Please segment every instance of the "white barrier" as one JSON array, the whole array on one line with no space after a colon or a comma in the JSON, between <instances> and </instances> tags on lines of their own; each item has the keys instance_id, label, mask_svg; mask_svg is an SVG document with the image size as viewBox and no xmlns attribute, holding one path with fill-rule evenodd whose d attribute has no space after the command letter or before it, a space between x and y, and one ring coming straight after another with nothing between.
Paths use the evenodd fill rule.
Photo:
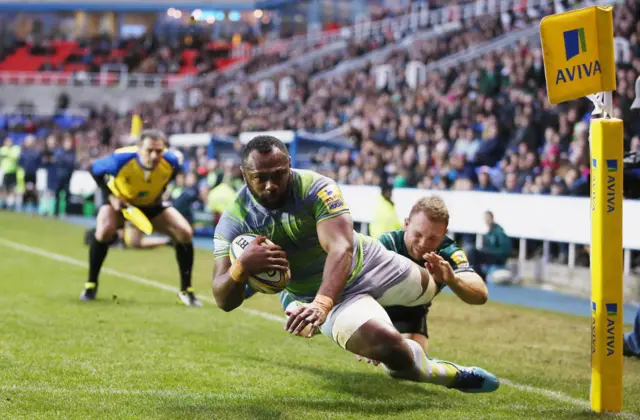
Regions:
<instances>
[{"instance_id":1,"label":"white barrier","mask_svg":"<svg viewBox=\"0 0 640 420\"><path fill-rule=\"evenodd\" d=\"M176 147L203 146L208 145L211 141L212 135L209 133L194 133L192 134L174 134L169 137L169 142L171 146Z\"/></svg>"},{"instance_id":2,"label":"white barrier","mask_svg":"<svg viewBox=\"0 0 640 420\"><path fill-rule=\"evenodd\" d=\"M239 135L240 142L243 144L247 144L254 138L258 136L263 135L273 136L277 138L281 141L286 144L292 143L295 139L295 131L279 130L281 131L263 131L245 132L241 132Z\"/></svg>"},{"instance_id":3,"label":"white barrier","mask_svg":"<svg viewBox=\"0 0 640 420\"><path fill-rule=\"evenodd\" d=\"M406 217L414 203L420 198L433 193L440 195L446 202L451 214L450 228L451 232L481 234L485 234L487 229L484 221L484 213L488 210L493 212L496 222L500 224L511 237L578 244L590 244L590 207L589 198L463 191L432 191L406 188L393 190L393 199L398 215L402 218ZM379 188L374 186L356 186L346 185L341 188L356 221L370 223L373 217L372 198L380 194ZM640 249L640 224L637 220L637 216L640 212L640 200L624 200L623 209L624 224L623 245L625 249Z\"/></svg>"},{"instance_id":4,"label":"white barrier","mask_svg":"<svg viewBox=\"0 0 640 420\"><path fill-rule=\"evenodd\" d=\"M462 191L432 191L406 188L393 190L393 199L399 216L405 219L413 205L419 198L435 193L440 195L448 205L451 214L450 231L460 233L483 234L487 232L483 214L488 210L492 211L496 220L512 238L518 238L586 245L590 243L590 207L589 198ZM380 193L380 187L344 185L341 188L356 222L371 223L375 209L371 204ZM625 249L640 250L640 224L636 220L640 210L640 200L624 200L623 209L624 222L623 245ZM95 190L96 185L89 173L85 171L75 171L71 183L71 190L73 194L85 195ZM42 181L38 180L40 186Z\"/></svg>"}]
</instances>

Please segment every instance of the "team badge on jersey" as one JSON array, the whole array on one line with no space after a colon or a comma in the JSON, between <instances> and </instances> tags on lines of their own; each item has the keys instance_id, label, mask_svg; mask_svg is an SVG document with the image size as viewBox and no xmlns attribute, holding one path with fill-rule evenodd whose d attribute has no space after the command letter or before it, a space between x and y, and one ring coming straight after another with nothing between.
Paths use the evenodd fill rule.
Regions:
<instances>
[{"instance_id":1,"label":"team badge on jersey","mask_svg":"<svg viewBox=\"0 0 640 420\"><path fill-rule=\"evenodd\" d=\"M333 185L329 185L318 192L318 196L322 201L326 207L329 214L336 213L342 211L347 208L345 201L342 195L337 186Z\"/></svg>"},{"instance_id":2,"label":"team badge on jersey","mask_svg":"<svg viewBox=\"0 0 640 420\"><path fill-rule=\"evenodd\" d=\"M454 252L451 256L451 258L456 264L459 268L464 268L469 266L468 258L463 250L459 250Z\"/></svg>"}]
</instances>

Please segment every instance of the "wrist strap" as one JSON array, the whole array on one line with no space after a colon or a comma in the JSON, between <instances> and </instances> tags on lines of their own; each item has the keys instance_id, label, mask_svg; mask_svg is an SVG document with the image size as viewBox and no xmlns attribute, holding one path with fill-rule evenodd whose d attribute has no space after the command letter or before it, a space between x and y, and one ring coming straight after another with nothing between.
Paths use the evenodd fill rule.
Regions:
<instances>
[{"instance_id":1,"label":"wrist strap","mask_svg":"<svg viewBox=\"0 0 640 420\"><path fill-rule=\"evenodd\" d=\"M245 283L246 279L246 274L243 266L240 260L236 259L230 267L228 272L230 277L234 282L239 283Z\"/></svg>"},{"instance_id":2,"label":"wrist strap","mask_svg":"<svg viewBox=\"0 0 640 420\"><path fill-rule=\"evenodd\" d=\"M334 305L334 300L329 297L322 295L316 295L315 300L314 298L313 304L324 312L325 316L330 312Z\"/></svg>"}]
</instances>

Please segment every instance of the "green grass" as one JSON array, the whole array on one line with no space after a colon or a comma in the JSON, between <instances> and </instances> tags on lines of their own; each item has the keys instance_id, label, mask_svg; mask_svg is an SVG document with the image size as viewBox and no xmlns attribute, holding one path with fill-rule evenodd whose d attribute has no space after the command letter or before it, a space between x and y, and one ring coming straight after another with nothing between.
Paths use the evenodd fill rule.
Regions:
<instances>
[{"instance_id":1,"label":"green grass","mask_svg":"<svg viewBox=\"0 0 640 420\"><path fill-rule=\"evenodd\" d=\"M77 300L86 276L86 268L5 247L0 241L0 419L175 418L246 418L250 419L345 418L514 419L573 419L597 417L584 406L506 385L491 395L470 395L429 385L393 381L379 369L359 362L321 335L309 340L288 336L281 323L240 311L225 314L208 301L203 309L192 309L177 305L172 293L103 273L98 301L87 304ZM482 307L467 306L449 295L439 296L430 314L431 356L481 366L517 384L548 390L587 402L590 378L589 319L491 302ZM88 251L82 243L82 228L63 223L0 212L0 238L85 261ZM111 250L106 267L177 287L177 271L172 248L151 251ZM640 414L640 361L625 359L624 411ZM195 285L199 295L210 297L212 253L198 250L194 270ZM277 297L260 295L245 303L246 307L282 316Z\"/></svg>"}]
</instances>

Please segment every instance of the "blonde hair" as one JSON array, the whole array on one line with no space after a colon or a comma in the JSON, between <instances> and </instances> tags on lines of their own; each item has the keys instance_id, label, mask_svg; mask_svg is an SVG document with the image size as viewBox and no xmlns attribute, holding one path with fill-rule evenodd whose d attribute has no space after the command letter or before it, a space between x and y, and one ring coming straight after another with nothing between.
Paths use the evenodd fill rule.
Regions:
<instances>
[{"instance_id":1,"label":"blonde hair","mask_svg":"<svg viewBox=\"0 0 640 420\"><path fill-rule=\"evenodd\" d=\"M416 214L420 212L424 214L431 222L442 223L448 225L449 221L449 211L443 199L437 195L432 195L423 198L416 202L410 211L409 218L410 219Z\"/></svg>"}]
</instances>

